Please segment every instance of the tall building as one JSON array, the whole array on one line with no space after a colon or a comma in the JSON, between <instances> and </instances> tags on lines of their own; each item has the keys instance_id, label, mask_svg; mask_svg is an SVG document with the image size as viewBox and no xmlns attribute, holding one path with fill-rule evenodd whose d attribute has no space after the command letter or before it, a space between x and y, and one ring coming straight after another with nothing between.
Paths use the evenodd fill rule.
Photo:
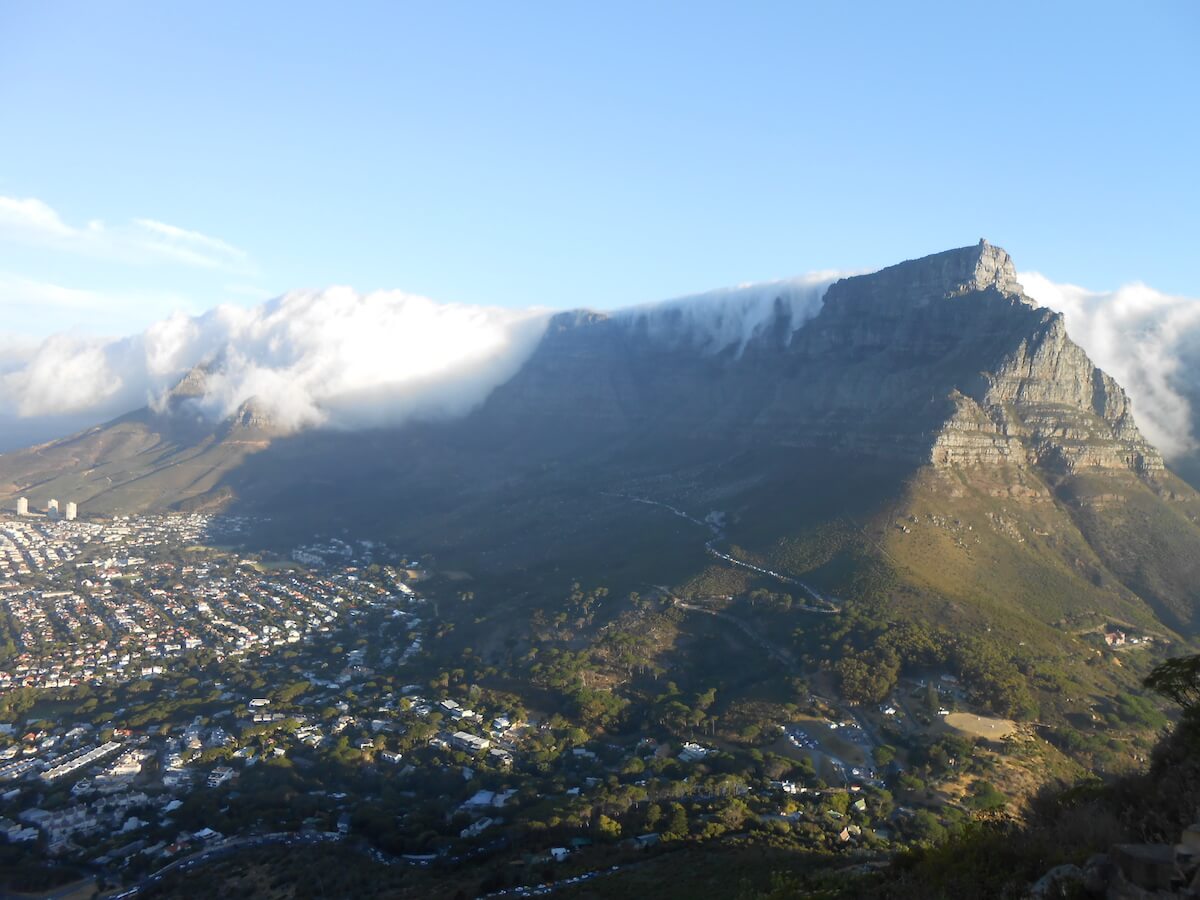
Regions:
<instances>
[{"instance_id":1,"label":"tall building","mask_svg":"<svg viewBox=\"0 0 1200 900\"><path fill-rule=\"evenodd\" d=\"M65 508L65 516L66 520L71 521L75 520L77 517L77 504L74 502L68 501Z\"/></svg>"},{"instance_id":2,"label":"tall building","mask_svg":"<svg viewBox=\"0 0 1200 900\"><path fill-rule=\"evenodd\" d=\"M57 517L59 513L59 504L57 500L52 498L47 502L47 515L53 517Z\"/></svg>"},{"instance_id":3,"label":"tall building","mask_svg":"<svg viewBox=\"0 0 1200 900\"><path fill-rule=\"evenodd\" d=\"M29 514L28 499L25 497L20 497L17 501L17 506L16 511L19 516L26 516Z\"/></svg>"}]
</instances>

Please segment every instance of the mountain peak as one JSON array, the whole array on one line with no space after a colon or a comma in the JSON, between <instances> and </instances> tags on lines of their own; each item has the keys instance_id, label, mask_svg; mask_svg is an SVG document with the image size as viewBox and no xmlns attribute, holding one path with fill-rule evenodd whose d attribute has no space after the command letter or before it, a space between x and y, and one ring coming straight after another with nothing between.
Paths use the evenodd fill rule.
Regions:
<instances>
[{"instance_id":1,"label":"mountain peak","mask_svg":"<svg viewBox=\"0 0 1200 900\"><path fill-rule=\"evenodd\" d=\"M207 390L209 376L213 373L213 366L211 362L204 362L193 367L166 392L167 406L172 407L186 400L202 398Z\"/></svg>"},{"instance_id":2,"label":"mountain peak","mask_svg":"<svg viewBox=\"0 0 1200 900\"><path fill-rule=\"evenodd\" d=\"M825 298L826 306L846 303L864 312L881 304L913 308L949 298L980 294L998 295L1031 306L1038 305L1025 294L1017 279L1014 263L1006 251L981 239L977 244L944 251L884 268L873 273L841 279L831 286Z\"/></svg>"},{"instance_id":3,"label":"mountain peak","mask_svg":"<svg viewBox=\"0 0 1200 900\"><path fill-rule=\"evenodd\" d=\"M1005 294L1015 294L1023 296L1023 290L1017 280L1015 268L1010 255L1002 248L990 244L982 237L977 245L947 252L951 254L963 254L965 263L969 268L969 277L961 283L957 290L951 293L964 293L974 291L982 291L993 287Z\"/></svg>"},{"instance_id":4,"label":"mountain peak","mask_svg":"<svg viewBox=\"0 0 1200 900\"><path fill-rule=\"evenodd\" d=\"M266 433L276 430L276 424L269 407L257 396L252 396L243 402L238 408L233 415L226 420L227 426L231 429L251 430Z\"/></svg>"}]
</instances>

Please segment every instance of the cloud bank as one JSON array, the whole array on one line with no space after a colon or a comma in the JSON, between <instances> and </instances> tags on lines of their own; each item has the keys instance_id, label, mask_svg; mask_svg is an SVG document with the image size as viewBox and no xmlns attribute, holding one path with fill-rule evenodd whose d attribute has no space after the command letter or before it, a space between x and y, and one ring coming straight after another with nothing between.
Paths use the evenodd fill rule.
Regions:
<instances>
[{"instance_id":1,"label":"cloud bank","mask_svg":"<svg viewBox=\"0 0 1200 900\"><path fill-rule=\"evenodd\" d=\"M1095 364L1119 381L1133 400L1134 417L1142 431L1168 458L1177 457L1199 447L1194 411L1200 402L1200 299L1168 295L1137 282L1110 292L1095 292L1075 285L1055 283L1038 273L1020 273L1019 278L1027 293L1038 302L1063 314L1069 335L1085 349Z\"/></svg>"},{"instance_id":2,"label":"cloud bank","mask_svg":"<svg viewBox=\"0 0 1200 900\"><path fill-rule=\"evenodd\" d=\"M0 366L0 418L25 419L88 415L95 421L147 405L162 407L167 392L196 365L215 362L203 395L194 401L199 411L215 419L231 414L252 396L283 431L321 425L348 428L399 422L414 417L433 418L462 415L483 400L491 389L513 375L538 341L547 321L547 313L443 304L398 291L361 294L337 286L323 291L293 292L250 309L223 305L197 317L178 314L156 323L139 335L111 340L57 334L33 348L27 343L6 347L6 363Z\"/></svg>"},{"instance_id":3,"label":"cloud bank","mask_svg":"<svg viewBox=\"0 0 1200 900\"><path fill-rule=\"evenodd\" d=\"M23 438L19 444L3 440L8 449L26 444L34 422L45 422L44 439L145 406L166 409L170 391L194 366L206 365L203 394L186 402L212 421L231 415L250 398L285 432L316 426L352 428L463 416L517 371L537 345L551 313L441 303L395 290L362 295L346 287L325 290L293 292L251 308L223 305L196 317L178 313L133 336L109 340L62 333L39 342L0 342L0 427ZM819 311L824 290L836 277L830 272L790 280L743 286L636 307L616 314L636 322L658 339L688 341L706 353L741 348L784 314L793 332Z\"/></svg>"},{"instance_id":4,"label":"cloud bank","mask_svg":"<svg viewBox=\"0 0 1200 900\"><path fill-rule=\"evenodd\" d=\"M691 345L705 352L721 352L731 349L739 355L749 342L784 320L791 336L820 311L825 291L833 282L850 273L823 271L789 279L740 285L638 306L619 311L616 315L644 329L653 338L669 343Z\"/></svg>"}]
</instances>

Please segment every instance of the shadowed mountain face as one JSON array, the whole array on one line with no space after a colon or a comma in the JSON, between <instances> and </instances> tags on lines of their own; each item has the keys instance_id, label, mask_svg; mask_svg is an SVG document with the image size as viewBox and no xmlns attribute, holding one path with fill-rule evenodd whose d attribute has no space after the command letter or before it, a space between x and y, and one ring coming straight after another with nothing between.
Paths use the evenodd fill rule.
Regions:
<instances>
[{"instance_id":1,"label":"shadowed mountain face","mask_svg":"<svg viewBox=\"0 0 1200 900\"><path fill-rule=\"evenodd\" d=\"M1048 508L1058 517L1039 526L1069 529L1072 538L1048 556L1062 569L1063 587L1093 602L1123 602L1127 613L1190 629L1200 547L1196 493L1165 470L1160 454L1138 433L1126 394L1067 336L1062 317L1024 296L1007 253L983 242L834 283L814 319L798 322L785 302L748 343L714 352L672 322L669 310L658 316L572 312L555 316L532 357L476 411L456 422L354 432L318 431L282 436L252 400L227 422L207 423L194 412L207 372L191 372L161 412L144 410L55 443L0 457L0 494L29 496L36 507L52 496L78 500L82 511L105 512L168 508L224 508L273 517L279 538L335 528L382 535L489 569L568 564L601 557L618 567L630 541L674 541L621 494L668 499L696 512L725 509L735 522L730 535L768 555L785 537L850 517L896 560L905 558L887 522L938 495L948 507L972 499L1011 505L1010 518L1030 522ZM693 533L677 537L683 566L704 563ZM1134 559L1129 549L1156 539L1156 562ZM922 563L910 562L911 577L924 579ZM946 595L961 588L926 585Z\"/></svg>"},{"instance_id":2,"label":"shadowed mountain face","mask_svg":"<svg viewBox=\"0 0 1200 900\"><path fill-rule=\"evenodd\" d=\"M1147 474L1163 469L1161 456L1138 434L1125 393L1068 338L1060 315L1038 307L1020 291L1011 261L1004 251L983 243L837 282L827 292L821 314L795 331L782 307L774 328L741 349L706 355L635 318L572 313L556 317L536 354L516 377L496 391L477 419L495 429L508 422L545 429L567 429L611 437L634 434L708 439L748 446L783 445L923 463L976 465L1005 461L1063 469L1129 470Z\"/></svg>"}]
</instances>

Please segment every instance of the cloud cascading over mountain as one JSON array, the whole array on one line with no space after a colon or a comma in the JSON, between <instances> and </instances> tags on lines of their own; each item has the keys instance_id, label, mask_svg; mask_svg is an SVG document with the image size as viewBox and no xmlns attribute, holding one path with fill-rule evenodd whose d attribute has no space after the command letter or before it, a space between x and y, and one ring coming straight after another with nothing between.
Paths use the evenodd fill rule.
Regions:
<instances>
[{"instance_id":1,"label":"cloud cascading over mountain","mask_svg":"<svg viewBox=\"0 0 1200 900\"><path fill-rule=\"evenodd\" d=\"M1143 432L1169 459L1197 448L1198 438L1195 410L1200 404L1200 299L1168 295L1136 282L1110 292L1094 292L1075 285L1055 283L1037 273L1024 273L1019 276L1028 293L1040 303L1064 314L1068 332L1088 353L1095 363L1122 384L1134 402L1134 416Z\"/></svg>"},{"instance_id":2,"label":"cloud cascading over mountain","mask_svg":"<svg viewBox=\"0 0 1200 900\"><path fill-rule=\"evenodd\" d=\"M57 334L36 345L26 341L0 343L0 421L11 436L0 449L62 434L66 423L75 428L146 405L160 405L171 386L196 365L216 362L195 405L210 418L226 417L252 396L283 431L318 426L351 428L464 415L519 369L542 337L549 312L446 304L394 290L360 294L347 287L293 292L252 308L219 306L200 316L174 315L136 335L112 340ZM1031 297L1065 315L1070 334L1100 366L1128 388L1139 424L1168 457L1189 451L1197 445L1193 403L1200 403L1200 300L1165 295L1136 283L1105 294L1054 282L1037 273L1023 273L1021 279ZM615 315L667 343L687 343L705 352L740 351L753 339L781 321L793 333L819 312L825 291L840 273L823 272L788 280L747 285L628 308Z\"/></svg>"},{"instance_id":3,"label":"cloud cascading over mountain","mask_svg":"<svg viewBox=\"0 0 1200 900\"><path fill-rule=\"evenodd\" d=\"M633 307L620 311L618 315L645 328L650 335L665 342L689 344L707 352L718 352L731 348L740 353L749 342L773 326L781 315L788 321L786 326L792 334L820 311L825 292L833 282L848 273L830 272L813 273L792 279L746 284Z\"/></svg>"},{"instance_id":4,"label":"cloud cascading over mountain","mask_svg":"<svg viewBox=\"0 0 1200 900\"><path fill-rule=\"evenodd\" d=\"M23 422L22 435L37 434L37 420L47 422L42 437L60 436L64 426L79 427L146 405L160 406L169 388L195 366L216 361L196 406L212 419L229 415L252 396L283 431L321 425L348 428L463 415L483 400L492 389L513 375L533 350L549 319L550 312L445 304L395 290L361 294L342 286L319 291L292 292L251 309L221 305L196 318L181 313L155 323L140 334L114 340L55 334L38 345L14 340L0 363L0 419ZM742 345L767 326L781 308L788 309L794 329L819 311L821 295L837 276L824 273L790 280L737 287L633 308L624 313L660 337L677 336L711 352Z\"/></svg>"},{"instance_id":5,"label":"cloud cascading over mountain","mask_svg":"<svg viewBox=\"0 0 1200 900\"><path fill-rule=\"evenodd\" d=\"M338 286L323 291L293 292L251 309L223 305L195 318L179 314L156 323L139 335L111 340L55 335L33 348L23 344L0 372L1 412L9 418L34 419L89 415L93 420L162 402L165 392L194 366L218 360L196 405L213 419L228 415L253 396L284 431L319 425L351 427L402 421L412 416L455 416L469 411L496 385L512 375L535 346L548 318L544 312L443 304L395 290L362 295Z\"/></svg>"}]
</instances>

